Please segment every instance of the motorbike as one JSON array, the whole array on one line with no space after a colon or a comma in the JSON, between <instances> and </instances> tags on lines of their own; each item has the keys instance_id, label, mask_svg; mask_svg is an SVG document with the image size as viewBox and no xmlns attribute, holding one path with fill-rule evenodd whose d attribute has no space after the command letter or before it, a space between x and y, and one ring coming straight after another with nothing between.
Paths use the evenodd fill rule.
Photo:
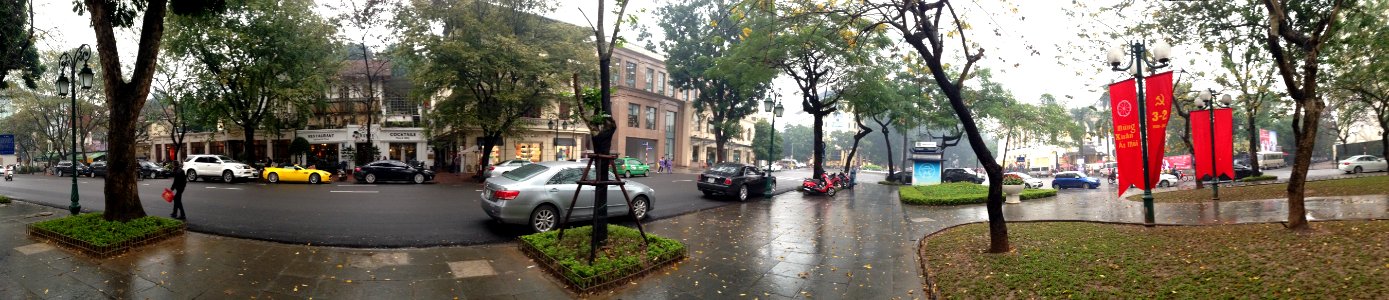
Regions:
<instances>
[{"instance_id":1,"label":"motorbike","mask_svg":"<svg viewBox=\"0 0 1389 300\"><path fill-rule=\"evenodd\" d=\"M10 169L6 169L4 173L5 181L12 181L13 179L13 170Z\"/></svg>"},{"instance_id":2,"label":"motorbike","mask_svg":"<svg viewBox=\"0 0 1389 300\"><path fill-rule=\"evenodd\" d=\"M829 174L825 174L820 178L806 178L803 182L801 189L804 192L818 194L822 194L830 196L834 196L839 188L839 180L834 176Z\"/></svg>"}]
</instances>

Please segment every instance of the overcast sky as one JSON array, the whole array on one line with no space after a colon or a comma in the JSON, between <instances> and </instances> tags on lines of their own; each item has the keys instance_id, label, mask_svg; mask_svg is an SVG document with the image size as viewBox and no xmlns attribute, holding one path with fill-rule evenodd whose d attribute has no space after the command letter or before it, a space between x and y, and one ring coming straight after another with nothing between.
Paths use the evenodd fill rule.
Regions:
<instances>
[{"instance_id":1,"label":"overcast sky","mask_svg":"<svg viewBox=\"0 0 1389 300\"><path fill-rule=\"evenodd\" d=\"M1091 33L1104 33L1120 30L1129 24L1117 15L1084 16L1072 17L1065 14L1065 3L1050 1L1018 1L979 0L956 2L957 8L972 28L967 37L986 49L986 57L978 66L993 70L995 80L1010 90L1017 99L1032 102L1047 93L1053 94L1069 107L1093 105L1101 94L1104 86L1124 75L1108 70L1103 64L1105 49L1122 46L1122 41L1114 41L1107 45L1087 45L1077 36L1083 28L1092 28ZM71 0L36 0L36 27L44 36L39 43L40 50L69 49L83 43L94 43L93 32L87 18L71 11ZM779 119L778 128L788 123L810 125L810 117L800 111L798 90L789 78L779 78L774 82L786 106L787 118ZM1184 45L1179 41L1168 41L1174 45L1174 69L1183 69L1190 72L1215 71L1211 60L1199 58L1207 54L1192 52L1200 47ZM559 6L546 17L583 26L589 25L579 8L593 19L597 4L593 1L559 1ZM633 0L629 10L655 39L663 39L655 10L669 1L663 0ZM124 61L133 60L136 34L128 30L119 33L119 45ZM343 1L318 0L320 14L327 16L338 13L331 5L341 5ZM648 43L637 39L638 30L624 29L624 37L638 46ZM1212 80L1182 79L1195 82L1198 88L1215 87ZM1114 0L1101 1L1087 1L1093 10ZM947 45L948 51L958 52L958 42Z\"/></svg>"}]
</instances>

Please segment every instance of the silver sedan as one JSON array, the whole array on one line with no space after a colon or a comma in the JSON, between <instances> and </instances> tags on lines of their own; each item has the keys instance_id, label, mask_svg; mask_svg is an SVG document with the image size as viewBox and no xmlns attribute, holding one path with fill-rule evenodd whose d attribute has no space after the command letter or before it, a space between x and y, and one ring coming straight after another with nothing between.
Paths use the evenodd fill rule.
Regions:
<instances>
[{"instance_id":1,"label":"silver sedan","mask_svg":"<svg viewBox=\"0 0 1389 300\"><path fill-rule=\"evenodd\" d=\"M509 224L525 224L537 232L549 231L559 225L579 186L577 182L583 177L585 163L558 161L550 161L525 165L506 173L487 179L480 197L480 206L493 220ZM652 207L655 191L646 185L632 181L626 181L626 188L632 199L631 215L638 219L644 219ZM584 186L577 199L570 221L590 220L594 214L595 186ZM607 215L612 216L626 216L630 213L619 186L609 186L608 191ZM590 171L589 180L596 179L596 172ZM614 174L609 178L617 178Z\"/></svg>"}]
</instances>

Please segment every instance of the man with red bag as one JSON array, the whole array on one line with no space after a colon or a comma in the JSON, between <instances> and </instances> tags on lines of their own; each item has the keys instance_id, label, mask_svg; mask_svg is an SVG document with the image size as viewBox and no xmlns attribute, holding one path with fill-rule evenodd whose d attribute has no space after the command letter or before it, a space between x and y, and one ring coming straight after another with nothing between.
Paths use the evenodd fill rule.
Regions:
<instances>
[{"instance_id":1,"label":"man with red bag","mask_svg":"<svg viewBox=\"0 0 1389 300\"><path fill-rule=\"evenodd\" d=\"M181 174L175 174L173 177L172 192L167 188L164 195L166 200L173 203L173 211L170 216L175 219L184 220L186 219L186 214L184 210L181 198L186 186L187 178ZM176 170L181 168L181 163L177 162L175 164Z\"/></svg>"}]
</instances>

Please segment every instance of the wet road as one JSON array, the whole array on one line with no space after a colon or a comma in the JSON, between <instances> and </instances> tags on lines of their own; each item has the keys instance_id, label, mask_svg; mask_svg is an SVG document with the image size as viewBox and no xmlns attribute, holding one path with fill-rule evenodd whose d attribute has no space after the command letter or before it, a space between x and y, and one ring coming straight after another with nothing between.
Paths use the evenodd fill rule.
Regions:
<instances>
[{"instance_id":1,"label":"wet road","mask_svg":"<svg viewBox=\"0 0 1389 300\"><path fill-rule=\"evenodd\" d=\"M342 182L321 185L248 183L229 184L218 182L195 181L190 183L184 196L190 230L229 236L290 243L355 247L411 247L449 245L468 245L510 241L527 232L523 227L497 224L482 211L477 201L482 188L476 183L442 184L357 184ZM694 187L695 174L676 173L634 178L658 191L650 216L655 220L736 203L737 201L721 198L705 198ZM66 208L70 202L71 178L40 175L17 175L13 182L0 182L0 194L41 204ZM139 181L142 204L149 215L165 216L171 211L172 205L163 201L159 194L172 183L170 179ZM79 178L79 193L84 211L104 210L103 178ZM798 185L800 178L809 176L802 170L778 172L778 190L789 190Z\"/></svg>"}]
</instances>

